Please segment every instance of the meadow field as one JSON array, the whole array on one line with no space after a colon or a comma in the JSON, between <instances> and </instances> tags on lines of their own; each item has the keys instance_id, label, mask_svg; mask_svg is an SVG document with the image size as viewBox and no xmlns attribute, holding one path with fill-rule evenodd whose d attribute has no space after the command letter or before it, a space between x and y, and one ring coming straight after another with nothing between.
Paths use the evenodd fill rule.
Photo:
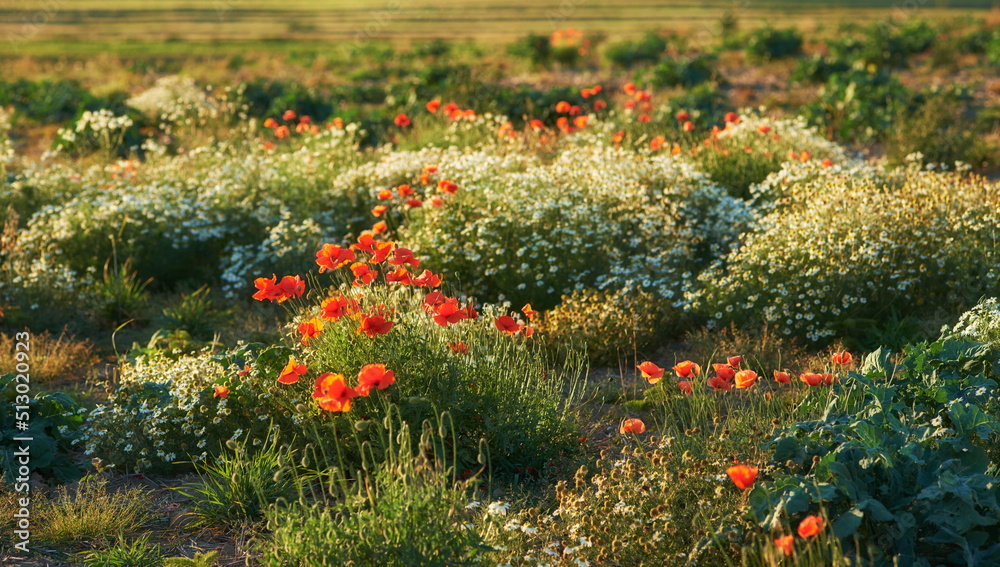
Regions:
<instances>
[{"instance_id":1,"label":"meadow field","mask_svg":"<svg viewBox=\"0 0 1000 567\"><path fill-rule=\"evenodd\" d=\"M586 2L330 2L54 0L37 4L0 3L0 512L0 564L7 566L733 566L1000 566L1000 13L990 2Z\"/></svg>"}]
</instances>

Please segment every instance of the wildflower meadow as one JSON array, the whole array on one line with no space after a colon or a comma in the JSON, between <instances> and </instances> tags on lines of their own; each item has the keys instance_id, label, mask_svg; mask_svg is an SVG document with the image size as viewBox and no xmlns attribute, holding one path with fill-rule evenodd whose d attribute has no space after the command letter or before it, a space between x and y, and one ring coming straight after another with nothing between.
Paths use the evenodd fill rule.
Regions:
<instances>
[{"instance_id":1,"label":"wildflower meadow","mask_svg":"<svg viewBox=\"0 0 1000 567\"><path fill-rule=\"evenodd\" d=\"M11 52L0 51L0 504L0 564L29 566L499 566L1000 566L1000 17L989 6L921 8L903 15L877 0L861 20L808 3L799 18L709 1L685 18L661 13L648 22L628 8L595 24L594 5L550 6L546 29L526 6L524 26L466 37L442 15L442 29L426 29L416 7L391 2L353 37L309 7L258 30L252 6L219 2L211 42L173 21L142 41L90 8L53 8L31 35L11 30ZM179 5L171 18L198 18L197 11Z\"/></svg>"}]
</instances>

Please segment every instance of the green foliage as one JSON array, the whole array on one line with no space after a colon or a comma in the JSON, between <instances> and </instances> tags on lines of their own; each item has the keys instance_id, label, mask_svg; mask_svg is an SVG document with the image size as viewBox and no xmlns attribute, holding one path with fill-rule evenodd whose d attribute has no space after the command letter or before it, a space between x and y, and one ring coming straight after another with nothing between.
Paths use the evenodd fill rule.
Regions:
<instances>
[{"instance_id":1,"label":"green foliage","mask_svg":"<svg viewBox=\"0 0 1000 567\"><path fill-rule=\"evenodd\" d=\"M127 259L120 267L109 258L106 262L104 268L103 280L95 285L95 296L93 300L99 313L114 327L128 320L135 319L141 317L148 301L148 293L145 289L152 280L140 281L138 274L133 267L131 258Z\"/></svg>"},{"instance_id":2,"label":"green foliage","mask_svg":"<svg viewBox=\"0 0 1000 567\"><path fill-rule=\"evenodd\" d=\"M231 442L236 448L230 452L222 454L214 463L208 462L196 467L199 478L197 485L178 489L181 494L194 499L190 505L194 524L201 526L238 526L247 522L255 522L263 519L266 508L280 499L290 499L296 495L296 481L291 476L280 474L282 464L295 459L294 454L277 446L277 438L273 438L260 449L248 448L245 442L241 445Z\"/></svg>"},{"instance_id":3,"label":"green foliage","mask_svg":"<svg viewBox=\"0 0 1000 567\"><path fill-rule=\"evenodd\" d=\"M85 553L82 558L82 567L160 567L162 559L162 552L159 545L150 545L148 539L148 534L129 542L122 537L110 548L103 550L96 550Z\"/></svg>"},{"instance_id":4,"label":"green foliage","mask_svg":"<svg viewBox=\"0 0 1000 567\"><path fill-rule=\"evenodd\" d=\"M552 55L551 45L548 36L531 33L526 36L508 45L507 50L510 55L528 60L534 65L543 66L550 63Z\"/></svg>"},{"instance_id":5,"label":"green foliage","mask_svg":"<svg viewBox=\"0 0 1000 567\"><path fill-rule=\"evenodd\" d=\"M746 45L746 53L749 58L756 61L767 61L799 56L802 51L802 35L796 28L780 30L769 27L765 27L754 31L750 36Z\"/></svg>"},{"instance_id":6,"label":"green foliage","mask_svg":"<svg viewBox=\"0 0 1000 567\"><path fill-rule=\"evenodd\" d=\"M620 360L628 361L657 346L667 338L677 333L681 329L682 315L668 303L661 300L654 294L640 290L635 292L583 290L564 297L561 304L545 314L543 322L538 328L549 347L561 350L571 345L584 346L592 365L600 367L617 366Z\"/></svg>"},{"instance_id":7,"label":"green foliage","mask_svg":"<svg viewBox=\"0 0 1000 567\"><path fill-rule=\"evenodd\" d=\"M907 348L903 359L894 365L888 352L879 349L866 357L859 372L852 372L826 408L822 419L795 424L768 443L778 468L773 482L755 489L750 496L751 513L762 528L769 528L784 517L797 518L822 506L830 517L833 533L848 547L855 538L860 549L875 554L874 565L888 565L901 560L922 565L960 565L1000 561L1000 504L997 478L984 445L1000 442L1000 423L994 415L1000 406L1000 359L996 347L945 336L935 342Z\"/></svg>"},{"instance_id":8,"label":"green foliage","mask_svg":"<svg viewBox=\"0 0 1000 567\"><path fill-rule=\"evenodd\" d=\"M101 547L139 528L152 519L150 494L139 488L125 488L113 491L108 489L105 478L86 478L74 489L60 488L51 499L39 505L36 511L38 521L37 538L51 545L74 548Z\"/></svg>"},{"instance_id":9,"label":"green foliage","mask_svg":"<svg viewBox=\"0 0 1000 567\"><path fill-rule=\"evenodd\" d=\"M53 80L30 81L22 78L15 81L0 81L0 107L13 106L18 114L32 121L44 123L62 122L77 117L81 109L96 109L104 106L100 99L81 86L78 82L69 80Z\"/></svg>"},{"instance_id":10,"label":"green foliage","mask_svg":"<svg viewBox=\"0 0 1000 567\"><path fill-rule=\"evenodd\" d=\"M67 394L60 392L40 392L33 397L19 393L18 386L31 383L19 379L20 374L7 374L0 376L0 428L0 448L0 469L3 473L3 481L12 484L19 475L20 462L14 453L24 446L28 446L30 451L29 471L60 482L69 482L81 478L81 469L69 456L79 428L83 421L77 403ZM26 421L29 427L22 432L15 427L16 421ZM32 437L31 442L15 441L13 437Z\"/></svg>"},{"instance_id":11,"label":"green foliage","mask_svg":"<svg viewBox=\"0 0 1000 567\"><path fill-rule=\"evenodd\" d=\"M889 132L895 118L914 106L914 95L895 77L883 70L856 65L850 71L831 74L814 102L803 107L799 113L812 123L827 131L829 138L865 142L881 139Z\"/></svg>"},{"instance_id":12,"label":"green foliage","mask_svg":"<svg viewBox=\"0 0 1000 567\"><path fill-rule=\"evenodd\" d=\"M373 453L356 478L348 478L343 469L326 460L325 468L330 470L329 495L318 501L304 497L288 505L272 505L267 514L271 537L260 544L260 562L267 567L286 567L368 565L404 565L443 566L477 564L484 548L477 530L465 521L470 493L477 481L455 481L455 469L446 465L446 445L449 440L442 427L424 426L419 445L410 445L411 434L404 423L400 429L386 428L376 422L368 431L377 432L384 453Z\"/></svg>"},{"instance_id":13,"label":"green foliage","mask_svg":"<svg viewBox=\"0 0 1000 567\"><path fill-rule=\"evenodd\" d=\"M667 41L654 32L648 32L642 39L631 41L630 40L608 45L604 53L605 58L611 63L620 67L630 68L638 64L653 63L660 60L667 48Z\"/></svg>"},{"instance_id":14,"label":"green foliage","mask_svg":"<svg viewBox=\"0 0 1000 567\"><path fill-rule=\"evenodd\" d=\"M943 94L927 99L915 113L897 116L888 134L886 153L891 165L899 165L911 154L919 154L923 164L942 164L953 167L956 162L965 163L979 170L989 169L997 165L1000 147L975 132L972 124L963 114L962 109L964 105L953 96Z\"/></svg>"},{"instance_id":15,"label":"green foliage","mask_svg":"<svg viewBox=\"0 0 1000 567\"><path fill-rule=\"evenodd\" d=\"M840 58L828 57L819 54L815 54L811 57L798 59L795 67L790 76L790 81L813 83L811 84L826 83L832 75L846 72L850 70L852 65L848 60Z\"/></svg>"},{"instance_id":16,"label":"green foliage","mask_svg":"<svg viewBox=\"0 0 1000 567\"><path fill-rule=\"evenodd\" d=\"M717 59L714 55L701 54L693 57L680 59L672 58L662 61L650 70L649 79L650 85L656 88L675 87L692 87L720 78L716 67Z\"/></svg>"},{"instance_id":17,"label":"green foliage","mask_svg":"<svg viewBox=\"0 0 1000 567\"><path fill-rule=\"evenodd\" d=\"M212 552L198 553L192 558L180 557L164 558L163 563L163 567L213 567L218 559L219 551L210 551Z\"/></svg>"},{"instance_id":18,"label":"green foliage","mask_svg":"<svg viewBox=\"0 0 1000 567\"><path fill-rule=\"evenodd\" d=\"M183 294L179 303L163 309L162 323L165 328L172 331L186 331L195 339L207 339L211 337L219 326L223 324L228 314L227 312L220 312L215 309L209 296L209 289L206 285L189 294Z\"/></svg>"}]
</instances>

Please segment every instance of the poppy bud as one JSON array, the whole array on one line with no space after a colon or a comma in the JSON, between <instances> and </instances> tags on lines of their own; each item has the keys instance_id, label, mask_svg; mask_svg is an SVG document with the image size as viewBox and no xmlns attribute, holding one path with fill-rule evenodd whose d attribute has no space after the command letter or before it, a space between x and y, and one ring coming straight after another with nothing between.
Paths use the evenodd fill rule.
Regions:
<instances>
[{"instance_id":1,"label":"poppy bud","mask_svg":"<svg viewBox=\"0 0 1000 567\"><path fill-rule=\"evenodd\" d=\"M310 460L307 454L301 458L300 463L301 467L306 468L308 468L310 464Z\"/></svg>"},{"instance_id":2,"label":"poppy bud","mask_svg":"<svg viewBox=\"0 0 1000 567\"><path fill-rule=\"evenodd\" d=\"M357 431L362 432L366 431L369 427L369 422L365 420L360 420L355 422L354 426Z\"/></svg>"},{"instance_id":3,"label":"poppy bud","mask_svg":"<svg viewBox=\"0 0 1000 567\"><path fill-rule=\"evenodd\" d=\"M235 441L231 439L226 441L226 445L229 449L233 450L237 450L237 445Z\"/></svg>"},{"instance_id":4,"label":"poppy bud","mask_svg":"<svg viewBox=\"0 0 1000 567\"><path fill-rule=\"evenodd\" d=\"M308 410L307 406L301 403L300 403L295 406L297 412L303 414L307 412Z\"/></svg>"},{"instance_id":5,"label":"poppy bud","mask_svg":"<svg viewBox=\"0 0 1000 567\"><path fill-rule=\"evenodd\" d=\"M278 469L280 470L276 471L272 478L273 482L278 483L280 484L283 471L284 470Z\"/></svg>"}]
</instances>

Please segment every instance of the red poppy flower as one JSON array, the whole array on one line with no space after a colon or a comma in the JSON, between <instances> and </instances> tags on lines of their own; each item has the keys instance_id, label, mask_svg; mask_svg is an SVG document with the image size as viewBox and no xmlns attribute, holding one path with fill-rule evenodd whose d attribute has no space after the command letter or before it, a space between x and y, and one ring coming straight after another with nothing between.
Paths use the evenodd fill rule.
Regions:
<instances>
[{"instance_id":1,"label":"red poppy flower","mask_svg":"<svg viewBox=\"0 0 1000 567\"><path fill-rule=\"evenodd\" d=\"M296 114L294 111L290 110L286 110L283 114L282 116L283 120L287 121L291 121L295 119L296 118Z\"/></svg>"},{"instance_id":2,"label":"red poppy flower","mask_svg":"<svg viewBox=\"0 0 1000 567\"><path fill-rule=\"evenodd\" d=\"M400 197L406 197L414 194L414 190L407 184L401 184L397 189L398 193Z\"/></svg>"},{"instance_id":3,"label":"red poppy flower","mask_svg":"<svg viewBox=\"0 0 1000 567\"><path fill-rule=\"evenodd\" d=\"M728 381L732 380L735 375L735 369L731 366L727 364L713 364L713 368L717 377L721 378L723 380Z\"/></svg>"},{"instance_id":4,"label":"red poppy flower","mask_svg":"<svg viewBox=\"0 0 1000 567\"><path fill-rule=\"evenodd\" d=\"M649 114L644 113L639 115L638 120L641 123L647 123L651 121L651 118Z\"/></svg>"},{"instance_id":5,"label":"red poppy flower","mask_svg":"<svg viewBox=\"0 0 1000 567\"><path fill-rule=\"evenodd\" d=\"M412 250L402 247L395 249L393 256L394 257L387 262L391 265L398 266L408 264L415 268L419 267L419 259L414 258Z\"/></svg>"},{"instance_id":6,"label":"red poppy flower","mask_svg":"<svg viewBox=\"0 0 1000 567\"><path fill-rule=\"evenodd\" d=\"M393 271L386 273L386 283L400 283L404 285L408 285L412 284L410 272L404 268L400 267Z\"/></svg>"},{"instance_id":7,"label":"red poppy flower","mask_svg":"<svg viewBox=\"0 0 1000 567\"><path fill-rule=\"evenodd\" d=\"M430 199L430 203L435 207L439 208L443 206L444 204L444 200L438 197L433 197Z\"/></svg>"},{"instance_id":8,"label":"red poppy flower","mask_svg":"<svg viewBox=\"0 0 1000 567\"><path fill-rule=\"evenodd\" d=\"M373 256L370 261L373 264L378 264L386 260L393 251L395 244L392 240L388 242L377 242L373 244Z\"/></svg>"},{"instance_id":9,"label":"red poppy flower","mask_svg":"<svg viewBox=\"0 0 1000 567\"><path fill-rule=\"evenodd\" d=\"M534 329L533 328L526 325L522 327L522 336L526 338L530 338L533 334L534 333Z\"/></svg>"},{"instance_id":10,"label":"red poppy flower","mask_svg":"<svg viewBox=\"0 0 1000 567\"><path fill-rule=\"evenodd\" d=\"M757 378L756 372L749 370L744 370L736 373L735 378L736 387L742 389L752 387Z\"/></svg>"},{"instance_id":11,"label":"red poppy flower","mask_svg":"<svg viewBox=\"0 0 1000 567\"><path fill-rule=\"evenodd\" d=\"M266 128L274 128L278 126L278 125L277 121L273 118L268 118L264 121L263 126Z\"/></svg>"},{"instance_id":12,"label":"red poppy flower","mask_svg":"<svg viewBox=\"0 0 1000 567\"><path fill-rule=\"evenodd\" d=\"M800 537L807 538L818 534L822 530L823 524L823 519L815 515L810 515L803 519L798 528L798 533Z\"/></svg>"},{"instance_id":13,"label":"red poppy flower","mask_svg":"<svg viewBox=\"0 0 1000 567\"><path fill-rule=\"evenodd\" d=\"M534 130L537 131L541 130L544 126L543 122L541 120L537 119L533 119L529 122L529 126Z\"/></svg>"},{"instance_id":14,"label":"red poppy flower","mask_svg":"<svg viewBox=\"0 0 1000 567\"><path fill-rule=\"evenodd\" d=\"M853 359L851 354L847 350L842 352L837 352L832 355L832 360L835 364L842 365L850 364Z\"/></svg>"},{"instance_id":15,"label":"red poppy flower","mask_svg":"<svg viewBox=\"0 0 1000 567\"><path fill-rule=\"evenodd\" d=\"M455 195L459 186L453 182L449 180L440 180L438 183L439 190L448 194Z\"/></svg>"},{"instance_id":16,"label":"red poppy flower","mask_svg":"<svg viewBox=\"0 0 1000 567\"><path fill-rule=\"evenodd\" d=\"M274 129L274 134L277 138L282 139L287 138L290 134L290 130L287 126L283 125Z\"/></svg>"},{"instance_id":17,"label":"red poppy flower","mask_svg":"<svg viewBox=\"0 0 1000 567\"><path fill-rule=\"evenodd\" d=\"M469 319L477 319L480 317L479 316L474 307L470 303L466 308L467 315Z\"/></svg>"},{"instance_id":18,"label":"red poppy flower","mask_svg":"<svg viewBox=\"0 0 1000 567\"><path fill-rule=\"evenodd\" d=\"M314 318L299 324L298 330L303 336L300 342L304 345L308 344L306 339L318 337L323 327L322 322L318 319Z\"/></svg>"},{"instance_id":19,"label":"red poppy flower","mask_svg":"<svg viewBox=\"0 0 1000 567\"><path fill-rule=\"evenodd\" d=\"M602 110L607 107L607 103L603 100L598 100L594 102L593 107L595 112L598 112Z\"/></svg>"},{"instance_id":20,"label":"red poppy flower","mask_svg":"<svg viewBox=\"0 0 1000 567\"><path fill-rule=\"evenodd\" d=\"M615 144L616 144L620 143L623 139L625 134L624 131L618 131L613 135L612 140Z\"/></svg>"},{"instance_id":21,"label":"red poppy flower","mask_svg":"<svg viewBox=\"0 0 1000 567\"><path fill-rule=\"evenodd\" d=\"M569 124L569 119L566 117L559 117L556 121L556 125L559 129L564 130L568 128Z\"/></svg>"},{"instance_id":22,"label":"red poppy flower","mask_svg":"<svg viewBox=\"0 0 1000 567\"><path fill-rule=\"evenodd\" d=\"M800 381L804 382L810 386L817 387L821 385L823 381L823 377L819 374L811 373L801 373L800 376Z\"/></svg>"},{"instance_id":23,"label":"red poppy flower","mask_svg":"<svg viewBox=\"0 0 1000 567\"><path fill-rule=\"evenodd\" d=\"M418 208L422 206L422 202L420 199L416 198L411 198L406 201L407 206L411 208Z\"/></svg>"},{"instance_id":24,"label":"red poppy flower","mask_svg":"<svg viewBox=\"0 0 1000 567\"><path fill-rule=\"evenodd\" d=\"M794 535L787 535L774 540L774 546L780 549L785 556L791 556L794 552Z\"/></svg>"},{"instance_id":25,"label":"red poppy flower","mask_svg":"<svg viewBox=\"0 0 1000 567\"><path fill-rule=\"evenodd\" d=\"M309 128L308 124L303 123L299 123L295 128L296 132L302 134L300 133L308 132Z\"/></svg>"},{"instance_id":26,"label":"red poppy flower","mask_svg":"<svg viewBox=\"0 0 1000 567\"><path fill-rule=\"evenodd\" d=\"M359 373L357 391L359 395L367 397L372 389L384 390L394 383L394 374L392 370L386 370L385 364L370 364L363 367Z\"/></svg>"},{"instance_id":27,"label":"red poppy flower","mask_svg":"<svg viewBox=\"0 0 1000 567\"><path fill-rule=\"evenodd\" d=\"M620 426L620 434L641 434L645 432L646 428L644 422L640 419L634 418L624 420Z\"/></svg>"},{"instance_id":28,"label":"red poppy flower","mask_svg":"<svg viewBox=\"0 0 1000 567\"><path fill-rule=\"evenodd\" d=\"M297 364L294 357L290 355L288 363L279 375L278 382L282 384L292 384L297 383L300 377L306 374L308 368L303 364Z\"/></svg>"},{"instance_id":29,"label":"red poppy flower","mask_svg":"<svg viewBox=\"0 0 1000 567\"><path fill-rule=\"evenodd\" d=\"M321 319L333 322L338 320L346 314L352 311L356 312L359 306L357 300L347 298L343 296L326 298L321 305Z\"/></svg>"},{"instance_id":30,"label":"red poppy flower","mask_svg":"<svg viewBox=\"0 0 1000 567\"><path fill-rule=\"evenodd\" d=\"M677 383L678 386L684 394L689 396L692 395L692 382L685 380Z\"/></svg>"},{"instance_id":31,"label":"red poppy flower","mask_svg":"<svg viewBox=\"0 0 1000 567\"><path fill-rule=\"evenodd\" d=\"M435 275L430 270L426 270L419 276L411 278L413 285L420 287L428 287L432 288L441 286L442 278L440 274Z\"/></svg>"},{"instance_id":32,"label":"red poppy flower","mask_svg":"<svg viewBox=\"0 0 1000 567\"><path fill-rule=\"evenodd\" d=\"M663 147L666 143L666 140L664 136L657 136L652 139L650 143L650 147L651 151L657 151Z\"/></svg>"},{"instance_id":33,"label":"red poppy flower","mask_svg":"<svg viewBox=\"0 0 1000 567\"><path fill-rule=\"evenodd\" d=\"M459 109L458 105L454 102L450 102L444 105L444 113L447 114L451 114Z\"/></svg>"},{"instance_id":34,"label":"red poppy flower","mask_svg":"<svg viewBox=\"0 0 1000 567\"><path fill-rule=\"evenodd\" d=\"M469 350L467 344L461 341L457 341L459 342L450 343L449 346L454 353L461 354L468 354Z\"/></svg>"},{"instance_id":35,"label":"red poppy flower","mask_svg":"<svg viewBox=\"0 0 1000 567\"><path fill-rule=\"evenodd\" d=\"M576 128L581 129L587 127L588 117L584 115L578 116L574 119L574 124Z\"/></svg>"},{"instance_id":36,"label":"red poppy flower","mask_svg":"<svg viewBox=\"0 0 1000 567\"><path fill-rule=\"evenodd\" d=\"M351 265L350 268L355 277L354 281L352 282L354 286L359 286L366 285L372 282L377 275L377 271L371 269L367 264L360 262L356 262Z\"/></svg>"},{"instance_id":37,"label":"red poppy flower","mask_svg":"<svg viewBox=\"0 0 1000 567\"><path fill-rule=\"evenodd\" d=\"M393 325L393 322L385 319L381 314L363 314L361 320L361 326L357 329L358 334L365 333L369 338L373 338L379 335L383 335L387 334Z\"/></svg>"},{"instance_id":38,"label":"red poppy flower","mask_svg":"<svg viewBox=\"0 0 1000 567\"><path fill-rule=\"evenodd\" d=\"M686 111L683 110L676 113L675 118L678 122L684 123L690 120L690 114Z\"/></svg>"},{"instance_id":39,"label":"red poppy flower","mask_svg":"<svg viewBox=\"0 0 1000 567\"><path fill-rule=\"evenodd\" d=\"M659 367L650 361L647 361L637 366L643 377L651 384L656 384L661 380L665 372L665 369Z\"/></svg>"},{"instance_id":40,"label":"red poppy flower","mask_svg":"<svg viewBox=\"0 0 1000 567\"><path fill-rule=\"evenodd\" d=\"M437 112L440 107L442 103L439 99L435 99L426 103L425 107L429 112L433 114Z\"/></svg>"},{"instance_id":41,"label":"red poppy flower","mask_svg":"<svg viewBox=\"0 0 1000 567\"><path fill-rule=\"evenodd\" d=\"M744 490L750 487L755 481L758 471L758 467L750 467L738 464L727 469L727 473L738 488Z\"/></svg>"},{"instance_id":42,"label":"red poppy flower","mask_svg":"<svg viewBox=\"0 0 1000 567\"><path fill-rule=\"evenodd\" d=\"M676 365L672 368L676 373L678 377L685 378L695 376L695 377L700 375L700 366L690 360L686 360Z\"/></svg>"},{"instance_id":43,"label":"red poppy flower","mask_svg":"<svg viewBox=\"0 0 1000 567\"><path fill-rule=\"evenodd\" d=\"M822 375L822 380L825 385L831 385L834 383L839 382L839 379L834 376L834 374L828 373Z\"/></svg>"},{"instance_id":44,"label":"red poppy flower","mask_svg":"<svg viewBox=\"0 0 1000 567\"><path fill-rule=\"evenodd\" d=\"M623 89L624 93L630 96L634 95L636 91L636 85L631 82L624 84Z\"/></svg>"},{"instance_id":45,"label":"red poppy flower","mask_svg":"<svg viewBox=\"0 0 1000 567\"><path fill-rule=\"evenodd\" d=\"M758 132L762 134L766 134L770 132L771 128L767 125L763 125L758 128Z\"/></svg>"},{"instance_id":46,"label":"red poppy flower","mask_svg":"<svg viewBox=\"0 0 1000 567\"><path fill-rule=\"evenodd\" d=\"M377 234L381 234L386 233L388 229L387 225L385 221L379 221L373 225L372 229L373 233Z\"/></svg>"},{"instance_id":47,"label":"red poppy flower","mask_svg":"<svg viewBox=\"0 0 1000 567\"><path fill-rule=\"evenodd\" d=\"M375 242L374 233L367 231L361 233L356 244L352 244L352 248L355 248L359 250L374 254L373 245Z\"/></svg>"},{"instance_id":48,"label":"red poppy flower","mask_svg":"<svg viewBox=\"0 0 1000 567\"><path fill-rule=\"evenodd\" d=\"M529 320L533 319L535 315L537 315L539 311L533 310L529 302L522 308L522 312L527 316Z\"/></svg>"},{"instance_id":49,"label":"red poppy flower","mask_svg":"<svg viewBox=\"0 0 1000 567\"><path fill-rule=\"evenodd\" d=\"M570 109L570 103L565 101L561 101L556 104L555 109L557 113L567 113Z\"/></svg>"},{"instance_id":50,"label":"red poppy flower","mask_svg":"<svg viewBox=\"0 0 1000 567\"><path fill-rule=\"evenodd\" d=\"M433 320L444 328L449 324L455 324L468 317L467 312L463 309L459 309L457 299L451 298L434 308L436 315L433 316Z\"/></svg>"},{"instance_id":51,"label":"red poppy flower","mask_svg":"<svg viewBox=\"0 0 1000 567\"><path fill-rule=\"evenodd\" d=\"M694 130L694 126L692 122L688 121L687 121L685 122L684 122L682 127L684 131L685 132L689 133L693 131Z\"/></svg>"},{"instance_id":52,"label":"red poppy flower","mask_svg":"<svg viewBox=\"0 0 1000 567\"><path fill-rule=\"evenodd\" d=\"M708 386L712 387L714 391L730 391L732 387L731 381L725 379L718 376L715 376L708 379L707 382Z\"/></svg>"},{"instance_id":53,"label":"red poppy flower","mask_svg":"<svg viewBox=\"0 0 1000 567\"><path fill-rule=\"evenodd\" d=\"M249 364L245 364L245 365L244 369L238 372L238 377L242 377L249 373L251 369Z\"/></svg>"},{"instance_id":54,"label":"red poppy flower","mask_svg":"<svg viewBox=\"0 0 1000 567\"><path fill-rule=\"evenodd\" d=\"M308 124L311 122L311 118L307 115L304 115L299 118L299 122L304 124Z\"/></svg>"},{"instance_id":55,"label":"red poppy flower","mask_svg":"<svg viewBox=\"0 0 1000 567\"><path fill-rule=\"evenodd\" d=\"M385 213L387 210L387 206L383 205L376 205L371 211L372 215L378 217Z\"/></svg>"},{"instance_id":56,"label":"red poppy flower","mask_svg":"<svg viewBox=\"0 0 1000 567\"><path fill-rule=\"evenodd\" d=\"M826 168L830 168L833 164L832 160L829 158L824 158L821 162L821 167Z\"/></svg>"},{"instance_id":57,"label":"red poppy flower","mask_svg":"<svg viewBox=\"0 0 1000 567\"><path fill-rule=\"evenodd\" d=\"M277 300L280 293L276 285L276 277L272 275L271 279L263 278L257 278L254 282L255 286L258 290L252 297L258 301L262 301L266 299L273 302Z\"/></svg>"},{"instance_id":58,"label":"red poppy flower","mask_svg":"<svg viewBox=\"0 0 1000 567\"><path fill-rule=\"evenodd\" d=\"M742 358L741 356L732 356L727 358L728 364L734 368L739 368Z\"/></svg>"},{"instance_id":59,"label":"red poppy flower","mask_svg":"<svg viewBox=\"0 0 1000 567\"><path fill-rule=\"evenodd\" d=\"M778 382L784 384L790 384L790 375L786 372L779 371L775 370L773 374L774 374L774 379Z\"/></svg>"},{"instance_id":60,"label":"red poppy flower","mask_svg":"<svg viewBox=\"0 0 1000 567\"><path fill-rule=\"evenodd\" d=\"M580 92L581 96L585 99L589 99L594 94L592 90L589 88L583 88Z\"/></svg>"},{"instance_id":61,"label":"red poppy flower","mask_svg":"<svg viewBox=\"0 0 1000 567\"><path fill-rule=\"evenodd\" d=\"M806 162L811 158L811 154L812 153L807 150L801 153L799 158L802 163Z\"/></svg>"},{"instance_id":62,"label":"red poppy flower","mask_svg":"<svg viewBox=\"0 0 1000 567\"><path fill-rule=\"evenodd\" d=\"M345 412L350 411L351 399L358 396L357 392L346 385L343 375L334 373L324 373L317 378L314 391L312 397L317 400L319 407L324 410L334 412Z\"/></svg>"},{"instance_id":63,"label":"red poppy flower","mask_svg":"<svg viewBox=\"0 0 1000 567\"><path fill-rule=\"evenodd\" d=\"M510 335L514 335L522 329L522 326L518 324L512 317L506 315L498 317L495 321L495 325L497 329Z\"/></svg>"},{"instance_id":64,"label":"red poppy flower","mask_svg":"<svg viewBox=\"0 0 1000 567\"><path fill-rule=\"evenodd\" d=\"M219 397L223 399L226 399L230 391L228 387L224 385L215 385L213 397Z\"/></svg>"},{"instance_id":65,"label":"red poppy flower","mask_svg":"<svg viewBox=\"0 0 1000 567\"><path fill-rule=\"evenodd\" d=\"M393 197L393 193L388 189L384 189L379 191L377 195L377 200L388 200Z\"/></svg>"},{"instance_id":66,"label":"red poppy flower","mask_svg":"<svg viewBox=\"0 0 1000 567\"><path fill-rule=\"evenodd\" d=\"M405 127L411 124L411 121L405 113L398 113L394 119L394 124L399 127Z\"/></svg>"},{"instance_id":67,"label":"red poppy flower","mask_svg":"<svg viewBox=\"0 0 1000 567\"><path fill-rule=\"evenodd\" d=\"M728 112L724 117L724 121L727 123L738 123L740 119L738 115L734 112Z\"/></svg>"},{"instance_id":68,"label":"red poppy flower","mask_svg":"<svg viewBox=\"0 0 1000 567\"><path fill-rule=\"evenodd\" d=\"M572 105L569 110L570 117L571 116L576 116L581 114L582 113L582 109L580 106L576 105Z\"/></svg>"}]
</instances>

